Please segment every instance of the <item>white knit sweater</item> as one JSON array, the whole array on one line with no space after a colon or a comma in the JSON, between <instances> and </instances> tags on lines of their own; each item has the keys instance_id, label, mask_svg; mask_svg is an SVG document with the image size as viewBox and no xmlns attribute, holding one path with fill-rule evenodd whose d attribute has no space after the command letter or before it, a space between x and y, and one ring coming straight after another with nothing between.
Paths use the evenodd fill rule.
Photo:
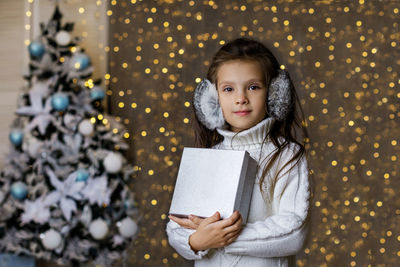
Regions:
<instances>
[{"instance_id":1,"label":"white knit sweater","mask_svg":"<svg viewBox=\"0 0 400 267\"><path fill-rule=\"evenodd\" d=\"M220 149L247 150L252 157L259 162L259 168L254 186L247 223L236 240L229 245L222 248L205 250L194 253L189 244L189 237L195 230L181 227L171 219L167 224L166 229L170 245L183 257L189 260L195 260L195 267L211 266L247 266L258 267L295 266L295 254L302 249L308 229L308 218L310 192L306 160L304 156L291 171L280 177L274 187L272 201L268 200L270 196L269 189L275 172L289 160L297 148L292 144L283 151L279 159L265 179L263 185L263 194L259 188L259 180L266 163L265 158L274 150L274 146L269 140L262 146L263 140L271 126L272 118L267 118L251 128L237 134L225 129L216 129L225 139L213 148ZM287 170L291 166L287 166L283 171Z\"/></svg>"}]
</instances>

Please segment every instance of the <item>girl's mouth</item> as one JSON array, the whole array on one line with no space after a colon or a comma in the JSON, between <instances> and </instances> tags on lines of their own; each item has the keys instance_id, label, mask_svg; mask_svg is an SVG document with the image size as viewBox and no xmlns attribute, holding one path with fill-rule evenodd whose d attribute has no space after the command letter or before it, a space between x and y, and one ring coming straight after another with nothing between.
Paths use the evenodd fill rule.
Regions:
<instances>
[{"instance_id":1,"label":"girl's mouth","mask_svg":"<svg viewBox=\"0 0 400 267\"><path fill-rule=\"evenodd\" d=\"M248 110L243 110L245 111L240 111L234 112L236 115L241 116L246 116L247 115L252 111Z\"/></svg>"}]
</instances>

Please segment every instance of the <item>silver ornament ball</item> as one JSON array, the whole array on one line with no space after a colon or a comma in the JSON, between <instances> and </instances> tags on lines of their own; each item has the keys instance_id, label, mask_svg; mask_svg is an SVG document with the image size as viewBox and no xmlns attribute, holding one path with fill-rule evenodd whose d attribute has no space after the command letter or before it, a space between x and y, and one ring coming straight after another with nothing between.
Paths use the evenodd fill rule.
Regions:
<instances>
[{"instance_id":1,"label":"silver ornament ball","mask_svg":"<svg viewBox=\"0 0 400 267\"><path fill-rule=\"evenodd\" d=\"M124 219L118 224L120 235L126 238L128 238L134 236L137 231L138 227L135 221L134 221L130 218L128 217Z\"/></svg>"},{"instance_id":2,"label":"silver ornament ball","mask_svg":"<svg viewBox=\"0 0 400 267\"><path fill-rule=\"evenodd\" d=\"M115 173L119 172L122 166L122 158L120 154L119 153L111 152L105 157L103 164L104 163L105 168L108 173Z\"/></svg>"},{"instance_id":3,"label":"silver ornament ball","mask_svg":"<svg viewBox=\"0 0 400 267\"><path fill-rule=\"evenodd\" d=\"M57 44L61 46L65 46L69 44L71 39L71 37L69 33L65 31L59 31L56 35L55 37Z\"/></svg>"},{"instance_id":4,"label":"silver ornament ball","mask_svg":"<svg viewBox=\"0 0 400 267\"><path fill-rule=\"evenodd\" d=\"M49 230L45 232L43 236L41 236L43 245L46 249L51 250L58 248L61 244L62 238L59 232L58 232L53 229L49 229Z\"/></svg>"},{"instance_id":5,"label":"silver ornament ball","mask_svg":"<svg viewBox=\"0 0 400 267\"><path fill-rule=\"evenodd\" d=\"M107 236L108 232L108 226L106 222L102 219L97 219L93 221L92 221L89 227L89 231L93 238L97 240L99 240L103 239Z\"/></svg>"},{"instance_id":6,"label":"silver ornament ball","mask_svg":"<svg viewBox=\"0 0 400 267\"><path fill-rule=\"evenodd\" d=\"M94 127L94 125L89 121L91 120L86 119L82 121L81 121L78 127L79 132L83 135L85 136L89 136L93 133Z\"/></svg>"}]
</instances>

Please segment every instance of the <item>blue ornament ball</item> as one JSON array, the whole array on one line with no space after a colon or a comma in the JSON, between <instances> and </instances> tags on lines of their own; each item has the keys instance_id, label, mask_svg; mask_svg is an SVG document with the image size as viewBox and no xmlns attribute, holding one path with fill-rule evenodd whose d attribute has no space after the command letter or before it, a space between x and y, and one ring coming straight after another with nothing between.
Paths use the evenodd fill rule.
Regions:
<instances>
[{"instance_id":1,"label":"blue ornament ball","mask_svg":"<svg viewBox=\"0 0 400 267\"><path fill-rule=\"evenodd\" d=\"M91 90L90 95L93 100L100 100L104 99L105 95L105 93L103 89L99 87L95 87Z\"/></svg>"},{"instance_id":2,"label":"blue ornament ball","mask_svg":"<svg viewBox=\"0 0 400 267\"><path fill-rule=\"evenodd\" d=\"M64 111L69 105L69 100L68 96L62 93L57 93L52 96L51 103L53 108L58 111Z\"/></svg>"},{"instance_id":3,"label":"blue ornament ball","mask_svg":"<svg viewBox=\"0 0 400 267\"><path fill-rule=\"evenodd\" d=\"M11 189L11 195L15 198L19 200L21 200L25 199L28 193L27 186L22 182L16 182L12 184Z\"/></svg>"},{"instance_id":4,"label":"blue ornament ball","mask_svg":"<svg viewBox=\"0 0 400 267\"><path fill-rule=\"evenodd\" d=\"M89 57L85 54L81 53L76 53L78 54L75 54L72 60L72 67L80 71L85 69L90 65L90 61Z\"/></svg>"},{"instance_id":5,"label":"blue ornament ball","mask_svg":"<svg viewBox=\"0 0 400 267\"><path fill-rule=\"evenodd\" d=\"M82 181L84 182L88 179L89 175L88 171L84 169L79 169L77 172L76 182L82 182Z\"/></svg>"},{"instance_id":6,"label":"blue ornament ball","mask_svg":"<svg viewBox=\"0 0 400 267\"><path fill-rule=\"evenodd\" d=\"M30 43L28 47L28 50L31 56L37 58L41 58L45 52L45 48L43 44L37 41L34 41Z\"/></svg>"},{"instance_id":7,"label":"blue ornament ball","mask_svg":"<svg viewBox=\"0 0 400 267\"><path fill-rule=\"evenodd\" d=\"M14 130L10 132L9 137L10 140L12 144L14 144L16 146L21 145L23 140L23 132L19 130Z\"/></svg>"}]
</instances>

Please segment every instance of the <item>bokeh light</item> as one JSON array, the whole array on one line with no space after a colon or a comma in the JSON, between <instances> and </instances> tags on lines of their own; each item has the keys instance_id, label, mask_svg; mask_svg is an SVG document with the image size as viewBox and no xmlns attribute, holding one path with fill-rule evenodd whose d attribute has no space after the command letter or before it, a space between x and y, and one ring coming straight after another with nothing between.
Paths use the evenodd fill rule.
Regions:
<instances>
[{"instance_id":1,"label":"bokeh light","mask_svg":"<svg viewBox=\"0 0 400 267\"><path fill-rule=\"evenodd\" d=\"M131 264L137 266L192 266L191 262L184 260L168 245L165 226L182 150L184 146L193 146L191 98L196 85L205 75L212 56L220 46L230 40L240 36L253 37L262 41L274 52L281 64L292 76L303 107L310 136L308 147L309 160L315 191L312 207L312 223L310 236L303 251L297 257L297 266L395 266L400 260L400 232L397 226L400 218L400 200L395 193L400 189L399 174L400 99L398 70L400 65L399 40L399 1L254 1L176 1L172 0L132 1L112 1L107 12L110 22L110 45L105 49L109 57L109 74L105 76L109 89L106 93L111 96L110 106L112 113L128 119L129 139L131 146L130 160L134 162L137 172L134 188L143 217L140 236L132 245Z\"/></svg>"}]
</instances>

